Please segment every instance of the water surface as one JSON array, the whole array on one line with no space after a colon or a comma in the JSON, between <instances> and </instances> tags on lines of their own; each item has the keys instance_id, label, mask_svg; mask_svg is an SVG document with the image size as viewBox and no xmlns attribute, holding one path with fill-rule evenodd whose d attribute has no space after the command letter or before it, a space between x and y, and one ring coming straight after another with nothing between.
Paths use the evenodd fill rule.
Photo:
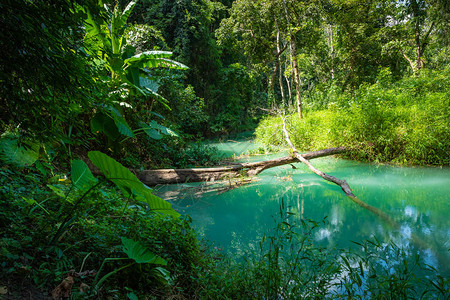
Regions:
<instances>
[{"instance_id":1,"label":"water surface","mask_svg":"<svg viewBox=\"0 0 450 300\"><path fill-rule=\"evenodd\" d=\"M193 219L194 226L200 234L228 252L240 255L250 249L256 249L261 238L274 227L274 219L279 211L282 200L288 206L288 210L296 213L296 218L311 219L318 221L327 218L328 222L320 226L314 237L317 243L332 247L344 248L355 247L352 241L360 242L375 237L384 243L392 241L408 250L410 254L420 253L427 263L437 268L446 276L450 275L449 261L450 233L449 205L450 195L450 168L402 167L369 164L328 157L310 160L316 167L329 174L345 180L350 184L355 195L364 202L381 210L392 218L398 224L399 228L394 228L380 219L377 215L359 206L346 197L339 187L326 181L314 174L303 164L286 165L264 171L257 178L256 182L220 194L214 193L207 194L199 198L194 196L186 188L173 202L174 208L183 214L189 214ZM173 185L160 188L157 193L164 198L168 191L199 184ZM270 156L262 156L247 158L243 160L262 160L284 155L278 154ZM424 244L416 245L412 237L418 238ZM246 147L239 144L239 151ZM229 147L232 153L234 141Z\"/></svg>"}]
</instances>

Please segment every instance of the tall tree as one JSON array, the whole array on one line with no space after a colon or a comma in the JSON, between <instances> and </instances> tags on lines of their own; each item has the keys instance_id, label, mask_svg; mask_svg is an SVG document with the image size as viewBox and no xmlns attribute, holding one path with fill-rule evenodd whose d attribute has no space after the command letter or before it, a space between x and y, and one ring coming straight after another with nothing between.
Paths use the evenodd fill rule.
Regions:
<instances>
[{"instance_id":1,"label":"tall tree","mask_svg":"<svg viewBox=\"0 0 450 300\"><path fill-rule=\"evenodd\" d=\"M289 67L292 72L297 103L297 111L300 118L302 114L302 103L301 96L302 88L299 61L303 57L311 58L310 54L317 42L315 36L318 31L314 28L319 27L319 5L313 1L307 3L288 0L266 1L257 1L239 0L233 3L229 18L223 21L218 33L219 40L221 41L233 38L237 47L241 47L253 68L260 68L261 72L266 73L268 91L268 95L274 95L275 81L277 73L279 77L279 91L281 95L281 100L283 104L284 84L282 78L286 73L281 62L286 60L290 61ZM288 79L287 82L288 91L291 91Z\"/></svg>"},{"instance_id":2,"label":"tall tree","mask_svg":"<svg viewBox=\"0 0 450 300\"><path fill-rule=\"evenodd\" d=\"M425 53L433 39L433 35L440 35L444 45L440 46L448 46L448 37L446 44L442 37L442 32L448 31L449 19L449 4L443 1L423 0L409 0L402 3L400 12L397 17L397 22L401 24L403 31L403 39L401 40L403 48L400 50L403 56L408 62L413 72L418 71L424 67L425 61Z\"/></svg>"}]
</instances>

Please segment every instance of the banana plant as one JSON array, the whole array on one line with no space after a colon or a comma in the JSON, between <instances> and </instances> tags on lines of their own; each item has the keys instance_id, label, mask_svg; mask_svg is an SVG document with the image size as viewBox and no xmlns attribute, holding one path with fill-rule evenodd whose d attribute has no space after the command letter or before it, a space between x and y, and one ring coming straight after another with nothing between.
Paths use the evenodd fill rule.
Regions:
<instances>
[{"instance_id":1,"label":"banana plant","mask_svg":"<svg viewBox=\"0 0 450 300\"><path fill-rule=\"evenodd\" d=\"M112 11L106 4L103 7L108 19L94 18L88 6L80 6L79 9L85 13L85 26L86 34L84 39L85 51L91 56L101 61L106 68L110 71L112 79L135 87L138 92L144 95L157 94L157 86L149 74L149 69L154 68L187 69L187 66L170 59L172 53L167 51L147 51L137 54L135 48L127 44L124 34L127 20L138 1L131 1L122 12L117 2Z\"/></svg>"},{"instance_id":2,"label":"banana plant","mask_svg":"<svg viewBox=\"0 0 450 300\"><path fill-rule=\"evenodd\" d=\"M134 94L146 97L151 96L167 108L169 108L167 100L158 94L159 85L153 80L150 73L152 68L187 69L185 65L170 59L173 53L166 51L145 51L136 55L136 49L128 44L124 36L127 20L138 1L130 1L122 12L117 2L112 10L106 4L102 6L99 0L99 5L102 9L100 15L106 15L107 18L94 17L94 15L88 6L78 6L78 10L84 13L85 17L84 21L86 33L84 40L85 51L99 64L103 65L109 71L111 84L114 89L111 94L119 94L123 99ZM91 131L104 133L111 141L115 141L122 135L131 138L136 136L124 118L122 110L133 105L129 103L117 101L99 108L99 111L91 121ZM148 129L152 125L143 127Z\"/></svg>"}]
</instances>

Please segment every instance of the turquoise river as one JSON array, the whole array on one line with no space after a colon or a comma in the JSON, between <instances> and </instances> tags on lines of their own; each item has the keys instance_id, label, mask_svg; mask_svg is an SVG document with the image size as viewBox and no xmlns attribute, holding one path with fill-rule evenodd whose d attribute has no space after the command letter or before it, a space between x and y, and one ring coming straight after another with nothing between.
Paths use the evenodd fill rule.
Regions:
<instances>
[{"instance_id":1,"label":"turquoise river","mask_svg":"<svg viewBox=\"0 0 450 300\"><path fill-rule=\"evenodd\" d=\"M199 184L182 184L158 187L156 193L166 199L175 194L172 201L175 209L192 217L194 226L202 237L214 243L216 247L235 256L258 247L258 243L274 226L274 220L283 201L291 212L296 213L295 217L319 221L327 218L315 232L314 238L316 242L326 246L342 248L355 247L353 241L360 242L374 237L383 243L393 242L413 253L421 254L426 263L436 268L447 278L450 274L450 220L449 216L450 190L450 168L422 167L401 167L363 163L330 157L310 160L316 167L329 174L345 180L349 183L357 197L366 203L382 211L395 221L398 226L394 227L386 223L375 214L359 206L346 196L338 186L327 182L313 173L304 164L286 165L266 170L259 175L254 182L222 193L211 192L199 195ZM241 142L229 141L215 144L221 153L227 156L242 153L255 146L251 141ZM253 156L239 161L256 161L283 156L287 153ZM412 237L418 237L422 243L418 246Z\"/></svg>"}]
</instances>

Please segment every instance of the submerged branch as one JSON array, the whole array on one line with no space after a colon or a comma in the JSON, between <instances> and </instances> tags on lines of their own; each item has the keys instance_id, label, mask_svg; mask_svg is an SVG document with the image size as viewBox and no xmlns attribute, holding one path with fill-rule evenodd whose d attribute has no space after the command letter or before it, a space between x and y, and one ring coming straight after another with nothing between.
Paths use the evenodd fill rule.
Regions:
<instances>
[{"instance_id":1,"label":"submerged branch","mask_svg":"<svg viewBox=\"0 0 450 300\"><path fill-rule=\"evenodd\" d=\"M352 191L350 187L346 181L327 174L315 168L308 160L306 156L298 153L297 150L290 140L289 135L286 128L285 120L283 117L283 131L286 140L289 145L293 151L293 156L299 160L307 165L309 169L326 180L334 183L340 186L346 195L355 203L361 207L369 211L388 224L393 228L397 230L401 228L400 224L394 219L390 216L381 210L377 208L366 203L355 196ZM440 261L446 262L447 266L449 262L447 258L431 247L431 245L415 234L411 233L411 240L415 245L423 250L429 249L436 254Z\"/></svg>"}]
</instances>

